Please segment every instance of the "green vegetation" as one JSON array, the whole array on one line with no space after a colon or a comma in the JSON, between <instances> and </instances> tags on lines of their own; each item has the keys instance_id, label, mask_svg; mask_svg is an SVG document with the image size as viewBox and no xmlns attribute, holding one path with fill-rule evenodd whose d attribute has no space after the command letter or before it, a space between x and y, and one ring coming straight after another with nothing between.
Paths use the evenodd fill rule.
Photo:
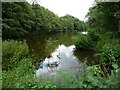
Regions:
<instances>
[{"instance_id":1,"label":"green vegetation","mask_svg":"<svg viewBox=\"0 0 120 90\"><path fill-rule=\"evenodd\" d=\"M74 38L75 44L78 50L79 49L86 49L95 50L96 52L97 58L99 62L96 65L88 66L85 64L83 64L82 72L81 72L77 75L75 75L69 72L61 72L57 73L56 77L56 81L54 81L54 78L49 79L45 79L41 76L38 81L34 74L34 69L35 69L32 63L32 58L30 58L29 53L28 47L25 41L5 40L2 43L2 87L5 88L120 88L120 36L119 38L120 32L120 26L119 22L120 16L119 12L120 13L119 9L120 7L119 3L98 3L89 9L89 13L87 14L88 20L89 21L84 22L79 20L73 16L67 15L63 17L59 17L52 12L38 4L34 4L34 2L32 5L26 2L6 2L2 3L2 19L3 35L3 39L9 39L13 38L14 39L19 37L45 34L48 33L52 33L50 34L69 31L79 31L79 34L77 34ZM49 45L45 45L46 49L50 47L51 47L50 53L53 50L52 43ZM54 41L50 38L47 42L55 42L55 46L57 46L57 41L58 40ZM80 31L87 31L88 33L87 35L80 33Z\"/></svg>"},{"instance_id":2,"label":"green vegetation","mask_svg":"<svg viewBox=\"0 0 120 90\"><path fill-rule=\"evenodd\" d=\"M86 22L86 26L87 26L86 30L88 33L88 35L80 35L76 37L75 43L78 48L83 48L90 49L88 48L96 49L94 48L101 49L103 45L104 47L105 42L109 42L114 43L114 41L119 42L120 27L119 20L120 16L119 11L119 3L115 2L112 2L108 3L97 3L92 7L89 9L88 15L87 13L86 17L88 17L88 21ZM90 36L89 34L92 32L92 33Z\"/></svg>"},{"instance_id":3,"label":"green vegetation","mask_svg":"<svg viewBox=\"0 0 120 90\"><path fill-rule=\"evenodd\" d=\"M57 87L59 88L63 87L64 88L109 88L107 87L112 88L116 88L120 87L119 85L120 83L120 76L119 78L120 74L120 68L115 71L117 72L112 72L110 76L109 73L106 77L102 77L101 74L102 74L101 71L102 73L100 66L98 65L89 66L89 68L86 64L86 67L84 63L84 68L82 73L81 73L77 76L71 73L67 72L62 72L58 73L57 77L58 75L58 82L56 82Z\"/></svg>"},{"instance_id":4,"label":"green vegetation","mask_svg":"<svg viewBox=\"0 0 120 90\"><path fill-rule=\"evenodd\" d=\"M82 21L78 21L80 20L72 16L67 14L66 16L60 18L60 19L62 22L62 26L63 26L62 30L65 31L82 31L86 29L85 26L84 22Z\"/></svg>"},{"instance_id":5,"label":"green vegetation","mask_svg":"<svg viewBox=\"0 0 120 90\"><path fill-rule=\"evenodd\" d=\"M120 66L120 44L116 43L112 43L112 44L108 42L109 43L107 43L102 47L103 48L99 50L99 52L98 56L100 64L102 64L104 71L104 72L109 73L109 71L113 70L114 69L118 69Z\"/></svg>"},{"instance_id":6,"label":"green vegetation","mask_svg":"<svg viewBox=\"0 0 120 90\"><path fill-rule=\"evenodd\" d=\"M35 80L34 77L35 79L34 74L34 68L32 64L32 60L29 58L28 57L28 48L25 42L17 41L13 41L13 40L11 41L4 41L2 44L3 47L2 48L3 55L1 56L3 57L2 60L2 69L3 67L2 76L2 81L3 85L2 83L3 88L14 88L12 87L19 88L23 88L30 87L34 84Z\"/></svg>"},{"instance_id":7,"label":"green vegetation","mask_svg":"<svg viewBox=\"0 0 120 90\"><path fill-rule=\"evenodd\" d=\"M77 48L90 49L95 49L98 42L99 39L100 41L100 37L98 33L97 35L97 33L93 31L89 31L87 35L86 33L86 35L81 33L82 34L80 34L75 37L74 36L74 41Z\"/></svg>"},{"instance_id":8,"label":"green vegetation","mask_svg":"<svg viewBox=\"0 0 120 90\"><path fill-rule=\"evenodd\" d=\"M39 35L41 33L55 33L55 32L76 30L80 31L85 28L84 22L81 21L74 17L73 16L67 15L63 17L59 17L52 12L47 9L43 7L38 4L34 4L34 2L32 5L26 2L3 2L2 5L2 20L3 34L3 38L16 38L31 35Z\"/></svg>"},{"instance_id":9,"label":"green vegetation","mask_svg":"<svg viewBox=\"0 0 120 90\"><path fill-rule=\"evenodd\" d=\"M2 77L2 87L5 88L35 88L39 87L38 88L42 87L47 88L51 87L52 89L53 85L50 86L50 84L46 82L45 82L41 84L40 85L37 81L36 83L36 79L34 71L34 67L32 63L32 59L30 57L29 59L28 52L28 48L25 42L18 41L14 41L13 40L9 41L5 41L2 43L3 47L3 58L2 62L3 66ZM6 54L8 57L5 58Z\"/></svg>"},{"instance_id":10,"label":"green vegetation","mask_svg":"<svg viewBox=\"0 0 120 90\"><path fill-rule=\"evenodd\" d=\"M107 72L106 75L100 66L101 65L97 65L89 66L89 67L85 64L83 64L83 69L81 74L80 72L77 76L71 73L67 72L61 72L57 73L56 77L57 77L55 82L54 79L54 75L53 78L48 79L40 77L39 81L36 81L36 79L34 75L34 68L31 61L33 61L28 56L25 55L28 53L21 53L20 55L20 51L21 52L25 51L24 52L28 51L28 49L25 42L17 41L13 41L14 40L10 41L4 41L3 44L4 45L3 52L3 57L7 53L10 57L4 58L3 59L3 65L4 63L3 70L3 78L2 76L3 84L3 88L40 88L69 88L90 88L105 88L110 87L114 88L119 87L120 81L119 82L120 76L120 70L118 67L118 65L115 65L115 61L112 65L113 66L113 70L111 70L111 74L109 75ZM14 62L15 58L13 58L12 57L16 57L17 59L19 56L19 59L21 55L24 56L23 58L21 57L18 62L17 65L14 65L14 63L11 63L9 62L9 64L4 62L6 59L11 60L10 58L13 60L11 62ZM16 53L11 55L10 51L11 47L14 51L18 51ZM9 65L13 66L12 67L12 69L9 69ZM104 58L104 54L100 54L103 58ZM112 47L111 49L107 49L109 50L106 52L111 51ZM116 52L118 53L113 55L117 55L120 53ZM16 45L16 47L14 47L11 46ZM116 53L115 50L112 52ZM112 82L115 81L114 83ZM17 54L19 53L19 55ZM24 57L26 56L26 58ZM117 57L119 56L115 56ZM16 48L17 47L19 48ZM103 49L104 51L104 48ZM106 64L107 66L107 63ZM4 68L5 67L7 68ZM103 77L104 76L106 77Z\"/></svg>"},{"instance_id":11,"label":"green vegetation","mask_svg":"<svg viewBox=\"0 0 120 90\"><path fill-rule=\"evenodd\" d=\"M105 2L103 3L96 3L96 5L95 5L89 9L89 13L88 11L87 17L89 17L88 22L89 28L93 28L97 31L111 31L116 32L120 31L118 29L119 25L118 20L119 22L119 9L120 5L119 7L119 2L108 2L110 3Z\"/></svg>"},{"instance_id":12,"label":"green vegetation","mask_svg":"<svg viewBox=\"0 0 120 90\"><path fill-rule=\"evenodd\" d=\"M28 47L25 42L19 41L20 42L14 41L9 41L11 42L6 41L5 40L3 44L2 42L2 51L3 55L2 56L3 61L2 62L2 66L3 70L7 70L8 68L8 70L14 68L12 67L17 67L18 66L18 62L22 60L20 59L26 58L28 53Z\"/></svg>"},{"instance_id":13,"label":"green vegetation","mask_svg":"<svg viewBox=\"0 0 120 90\"><path fill-rule=\"evenodd\" d=\"M76 47L80 49L91 49L96 51L97 58L99 62L98 65L100 68L99 72L100 74L101 75L91 76L90 83L85 85L94 85L89 87L91 87L97 88L95 87L104 88L110 87L113 88L118 88L120 83L119 80L120 80L119 75L120 71L120 41L119 34L120 28L119 20L120 16L119 9L119 3L96 3L96 5L95 5L89 9L89 13L87 14L88 20L86 23L87 27L86 31L89 33L87 35L81 34L77 35L74 39ZM99 76L102 79L95 78L95 77ZM96 80L94 82L93 84L92 80ZM94 67L94 66L95 65L91 66ZM95 69L94 71L96 71Z\"/></svg>"}]
</instances>

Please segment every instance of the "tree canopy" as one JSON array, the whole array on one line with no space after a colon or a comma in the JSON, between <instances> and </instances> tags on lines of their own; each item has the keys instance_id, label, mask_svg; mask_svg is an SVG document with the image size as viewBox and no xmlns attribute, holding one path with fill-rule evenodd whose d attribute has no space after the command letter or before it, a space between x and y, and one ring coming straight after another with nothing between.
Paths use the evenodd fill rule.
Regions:
<instances>
[{"instance_id":1,"label":"tree canopy","mask_svg":"<svg viewBox=\"0 0 120 90\"><path fill-rule=\"evenodd\" d=\"M34 35L42 33L49 33L63 31L68 31L77 30L79 31L84 29L84 22L83 22L76 18L72 16L68 15L61 17L59 17L51 11L36 3L37 4L33 3L32 5L27 2L3 2L2 5L2 20L3 34L3 38L13 38L25 36L30 34L34 34Z\"/></svg>"},{"instance_id":2,"label":"tree canopy","mask_svg":"<svg viewBox=\"0 0 120 90\"><path fill-rule=\"evenodd\" d=\"M118 14L118 12L120 9L120 2L108 2L110 3L104 2L104 3L102 2L100 3L96 3L96 5L95 5L89 9L89 13L87 14L89 27L94 28L98 31L113 31L118 32L118 31L119 23L118 25L119 20L118 18L120 14Z\"/></svg>"}]
</instances>

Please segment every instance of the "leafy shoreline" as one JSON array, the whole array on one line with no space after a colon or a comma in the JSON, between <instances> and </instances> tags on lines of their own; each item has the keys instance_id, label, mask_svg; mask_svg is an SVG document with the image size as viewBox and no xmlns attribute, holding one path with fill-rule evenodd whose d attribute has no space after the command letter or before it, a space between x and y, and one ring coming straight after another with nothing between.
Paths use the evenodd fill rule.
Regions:
<instances>
[{"instance_id":1,"label":"leafy shoreline","mask_svg":"<svg viewBox=\"0 0 120 90\"><path fill-rule=\"evenodd\" d=\"M74 17L70 15L62 16L64 17L59 17L52 12L47 9L46 9L38 4L34 4L34 2L31 6L29 3L25 2L6 2L2 3L2 7L3 5L2 11L3 15L2 19L2 23L3 31L2 30L3 39L6 39L2 42L2 71L2 84L2 88L57 88L120 88L120 36L119 38L120 33L119 26L120 28L119 22L120 16L119 7L120 9L119 3L98 3L89 9L89 11L87 15L88 19L86 22L81 21ZM77 33L75 37L73 37L74 41L74 43L78 49L82 48L83 49L95 50L96 52L96 56L100 64L89 66L85 63L83 63L83 69L81 74L76 76L71 73L65 72L61 72L57 74L58 79L55 83L53 79L51 79L45 80L44 78L40 77L38 82L37 83L34 71L34 67L32 63L32 58L30 57L28 47L25 41L10 40L6 40L13 38L13 39L18 38L25 36L40 35L44 33L51 33L68 32L68 31L72 32L73 31L79 32L80 31L85 31L89 33L87 34L78 34ZM50 52L53 50L49 51Z\"/></svg>"},{"instance_id":2,"label":"leafy shoreline","mask_svg":"<svg viewBox=\"0 0 120 90\"><path fill-rule=\"evenodd\" d=\"M7 59L12 60L6 63L4 62L2 75L3 84L3 88L38 88L79 88L107 88L111 87L115 88L119 87L119 77L120 68L119 68L115 65L113 65L114 70L111 70L111 74L105 73L104 72L100 66L101 65L96 65L88 66L85 64L83 65L84 69L83 69L82 73L79 74L79 76L77 76L71 73L63 72L59 73L56 75L58 78L57 82L53 82L55 81L52 79L45 80L45 79L41 77L39 80L40 80L40 82L36 82L36 78L34 75L34 67L32 63L32 59L28 57L25 58L25 57L22 58L17 61L16 65L12 64L12 62L16 61L16 59L18 56L14 56L20 54L21 56L20 52L22 52L22 47L20 50L19 48L19 52L15 53L16 54L8 53L14 48L18 50L18 49L15 47L21 48L20 47L20 46L23 47L23 50L27 50L27 47L25 43L25 42L18 41L14 41L10 40L12 41L3 41L4 47L3 56L6 55L7 52L11 57L5 58L3 57L3 60ZM12 67L11 68L13 69L8 69L9 67L7 69L6 65L10 65L10 63ZM115 82L117 83L113 83L112 80L118 80L118 81ZM64 79L61 78L64 76ZM66 82L67 83L62 83L62 82ZM12 58L12 57L16 57L16 58ZM12 48L11 48L11 46L14 47ZM25 52L24 54L26 55ZM15 46L16 43L16 47ZM24 48L25 46L26 48ZM60 78L60 82L59 80ZM10 55L11 54L13 55Z\"/></svg>"}]
</instances>

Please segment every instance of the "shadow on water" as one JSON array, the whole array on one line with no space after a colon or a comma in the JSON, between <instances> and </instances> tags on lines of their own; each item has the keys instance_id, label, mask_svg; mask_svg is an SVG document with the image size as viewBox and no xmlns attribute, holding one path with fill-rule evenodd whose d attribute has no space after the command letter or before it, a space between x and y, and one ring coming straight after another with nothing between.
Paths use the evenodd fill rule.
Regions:
<instances>
[{"instance_id":1,"label":"shadow on water","mask_svg":"<svg viewBox=\"0 0 120 90\"><path fill-rule=\"evenodd\" d=\"M30 37L26 38L26 41L29 47L30 54L33 55L34 53L33 59L34 57L33 62L36 68L36 76L39 76L41 74L48 74L59 71L63 70L68 71L75 72L81 68L81 62L85 62L84 61L87 56L87 64L90 65L95 64L95 60L93 56L93 55L95 52L88 50L77 50L73 44L73 40L72 38L77 34L73 32L68 32L66 33L60 33L49 35L45 35Z\"/></svg>"},{"instance_id":2,"label":"shadow on water","mask_svg":"<svg viewBox=\"0 0 120 90\"><path fill-rule=\"evenodd\" d=\"M93 65L98 63L97 58L96 59L95 54L96 52L92 50L78 49L77 48L74 52L74 54L81 62L85 62L86 60L86 64L89 65Z\"/></svg>"}]
</instances>

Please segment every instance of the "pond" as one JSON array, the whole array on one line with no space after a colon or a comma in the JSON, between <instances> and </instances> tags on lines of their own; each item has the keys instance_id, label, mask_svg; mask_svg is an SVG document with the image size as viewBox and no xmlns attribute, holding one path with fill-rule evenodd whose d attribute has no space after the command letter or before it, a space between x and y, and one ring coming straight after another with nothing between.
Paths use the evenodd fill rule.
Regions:
<instances>
[{"instance_id":1,"label":"pond","mask_svg":"<svg viewBox=\"0 0 120 90\"><path fill-rule=\"evenodd\" d=\"M94 57L93 56L95 52L90 50L79 50L75 47L73 39L76 34L77 36L77 33L75 32L66 32L64 33L51 34L47 35L35 36L26 38L26 41L29 47L30 54L34 56L31 56L35 59L33 59L33 63L36 69L35 68L36 76L39 77L40 75L51 74L55 73L54 74L59 71L67 71L75 73L81 72L80 71L82 67L81 66L82 62L85 62L85 60L87 60L87 64L90 65L95 64L96 62Z\"/></svg>"}]
</instances>

